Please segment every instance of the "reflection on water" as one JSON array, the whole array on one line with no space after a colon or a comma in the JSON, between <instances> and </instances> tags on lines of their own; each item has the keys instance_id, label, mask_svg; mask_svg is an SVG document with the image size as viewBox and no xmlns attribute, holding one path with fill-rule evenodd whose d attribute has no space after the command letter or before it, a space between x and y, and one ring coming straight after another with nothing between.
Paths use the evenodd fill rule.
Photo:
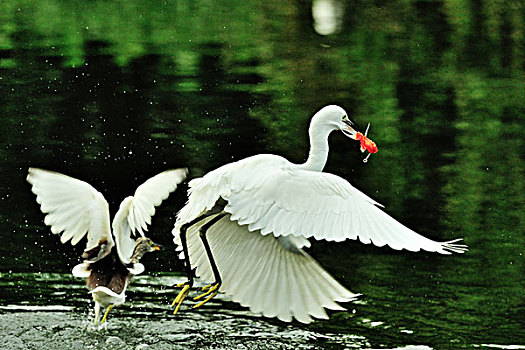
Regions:
<instances>
[{"instance_id":1,"label":"reflection on water","mask_svg":"<svg viewBox=\"0 0 525 350\"><path fill-rule=\"evenodd\" d=\"M312 7L313 25L315 32L321 35L330 35L338 33L341 29L344 15L344 8L342 2L333 0L314 0L312 3Z\"/></svg>"},{"instance_id":2,"label":"reflection on water","mask_svg":"<svg viewBox=\"0 0 525 350\"><path fill-rule=\"evenodd\" d=\"M264 151L280 154L295 162L304 161L308 150L306 131L310 116L322 105L334 102L345 107L362 129L370 121L370 137L378 143L380 152L364 166L357 148L341 135L333 135L327 170L347 179L386 206L388 212L429 237L441 240L463 237L471 250L463 256L439 256L424 253L414 254L348 242L336 245L318 241L310 252L352 291L364 294L360 302L348 306L350 312L333 314L330 320L303 327L256 319L235 304L220 298L206 308L182 316L259 322L261 333L285 335L268 326L334 336L337 343L351 347L405 347L414 343L435 348L462 348L477 344L518 345L525 339L524 221L525 217L524 145L523 28L518 2L460 1L391 1L378 4L343 1L279 2L141 2L23 1L0 1L0 114L4 133L0 139L0 199L2 204L0 214L0 296L5 314L33 307L75 307L67 313L87 313L92 308L83 285L68 274L84 248L61 245L45 226L25 178L28 166L46 167L90 182L107 197L111 211L144 180L167 168L188 166L194 178L222 164ZM129 292L129 302L114 312L132 323L139 314L168 322L165 306L171 301L173 274L136 278ZM153 240L172 247L170 232L176 211L186 202L184 185L157 210L150 232ZM170 249L143 259L148 271L172 273L184 270ZM233 322L228 332L238 335L240 324Z\"/></svg>"}]
</instances>

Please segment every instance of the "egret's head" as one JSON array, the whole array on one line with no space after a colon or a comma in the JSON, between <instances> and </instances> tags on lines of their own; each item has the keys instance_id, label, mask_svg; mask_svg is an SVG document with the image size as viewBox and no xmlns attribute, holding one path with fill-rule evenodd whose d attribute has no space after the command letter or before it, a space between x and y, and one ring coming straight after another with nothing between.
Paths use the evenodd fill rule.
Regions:
<instances>
[{"instance_id":1,"label":"egret's head","mask_svg":"<svg viewBox=\"0 0 525 350\"><path fill-rule=\"evenodd\" d=\"M311 124L311 128L318 129L325 128L329 128L329 131L336 130L342 131L345 136L355 139L356 131L353 127L354 125L348 117L347 112L342 108L336 105L329 105L324 107L316 113L312 119Z\"/></svg>"}]
</instances>

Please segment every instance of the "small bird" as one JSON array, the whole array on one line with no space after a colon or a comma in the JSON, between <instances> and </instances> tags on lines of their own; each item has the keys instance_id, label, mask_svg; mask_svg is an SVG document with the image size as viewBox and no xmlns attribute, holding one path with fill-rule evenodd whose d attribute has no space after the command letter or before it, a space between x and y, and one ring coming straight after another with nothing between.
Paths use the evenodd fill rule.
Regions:
<instances>
[{"instance_id":1,"label":"small bird","mask_svg":"<svg viewBox=\"0 0 525 350\"><path fill-rule=\"evenodd\" d=\"M144 236L156 208L187 176L187 169L177 169L165 171L149 179L137 188L134 195L124 199L113 220L111 230L108 204L103 195L86 182L55 172L34 168L29 168L27 180L32 186L32 192L37 195L36 200L45 216L44 222L51 227L52 233L61 235L60 239L63 244L70 240L73 247L87 234L87 245L81 257L85 260L73 268L72 273L75 277L86 278L88 290L95 302L94 311L95 315L94 322L96 326L104 324L110 311L114 306L123 304L125 300L125 292L132 276L142 273L146 269L139 261L145 253L159 250L161 246ZM100 321L100 310L105 308L105 313ZM133 239L137 231L141 237Z\"/></svg>"},{"instance_id":2,"label":"small bird","mask_svg":"<svg viewBox=\"0 0 525 350\"><path fill-rule=\"evenodd\" d=\"M323 108L314 115L309 126L310 152L305 164L294 164L282 157L270 154L255 155L223 166L189 182L188 201L178 214L172 234L185 264L189 280L176 286L182 288L172 305L176 314L194 283L194 276L214 282L202 288L202 293L194 299L200 301L193 307L199 307L221 291L231 296L232 300L250 308L252 312L286 321L312 322L313 318L328 319L325 309L344 310L337 302L349 302L359 295L350 292L325 271L304 249L310 247L309 239L340 242L349 239L358 239L363 243L372 243L378 246L387 245L394 249L424 250L443 254L464 253L468 247L455 243L460 240L438 242L428 239L406 227L378 208L382 206L340 177L322 171L326 163L329 151L328 136L333 131L340 130L345 135L358 141L357 132L344 109L331 104Z\"/></svg>"}]
</instances>

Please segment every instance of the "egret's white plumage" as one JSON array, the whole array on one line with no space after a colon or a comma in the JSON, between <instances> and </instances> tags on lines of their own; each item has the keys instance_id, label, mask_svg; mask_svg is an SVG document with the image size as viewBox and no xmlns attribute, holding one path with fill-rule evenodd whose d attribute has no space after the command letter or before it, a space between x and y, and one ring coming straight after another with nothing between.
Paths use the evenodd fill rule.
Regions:
<instances>
[{"instance_id":1,"label":"egret's white plumage","mask_svg":"<svg viewBox=\"0 0 525 350\"><path fill-rule=\"evenodd\" d=\"M125 292L131 276L144 272L144 265L137 261L146 252L158 249L144 234L158 205L186 178L187 169L176 169L163 172L149 179L137 188L134 195L124 199L114 218L110 230L110 220L108 204L103 195L86 182L55 172L30 167L27 180L32 186L32 190L36 195L42 212L46 214L44 222L51 227L52 232L60 236L62 244L70 241L74 246L87 235L87 243L83 254L84 262L73 267L73 276L87 278L88 288L95 302L95 320L98 320L100 307L122 304L125 299ZM134 239L137 231L142 238Z\"/></svg>"},{"instance_id":2,"label":"egret's white plumage","mask_svg":"<svg viewBox=\"0 0 525 350\"><path fill-rule=\"evenodd\" d=\"M276 317L284 321L291 321L293 317L304 323L312 322L312 317L324 319L328 318L324 308L335 310L346 310L336 303L353 300L357 295L348 291L336 281L309 255L293 241L294 237L283 237L279 240L271 235L262 236L258 231L252 232L244 225L240 225L227 215L208 231L208 240L222 277L222 285L221 290L232 296L232 300L250 308L252 312L269 317ZM197 225L188 231L188 245L191 262L197 269L196 274L206 281L213 281L214 277L205 251L196 229L201 225Z\"/></svg>"},{"instance_id":3,"label":"egret's white plumage","mask_svg":"<svg viewBox=\"0 0 525 350\"><path fill-rule=\"evenodd\" d=\"M349 182L335 175L321 172L326 163L328 154L328 135L335 130L340 130L347 136L355 139L356 132L343 109L337 106L327 106L315 114L310 124L309 133L311 149L307 161L302 164L293 164L279 156L268 154L258 155L225 165L189 182L189 200L178 214L173 232L175 244L181 245L180 231L183 226L204 215L210 215L187 229L187 239L189 260L197 275L210 282L214 277L209 260L214 259L222 280L221 290L254 312L288 321L294 318L307 324L314 318L327 318L324 308L342 309L336 302L350 301L356 297L334 279L302 249L309 246L308 238L338 242L348 239L359 239L361 242L413 251L423 250L445 254L465 252L467 246L454 244L457 240L438 242L426 238L401 224L379 209L381 205L352 186ZM210 245L213 257L209 258L198 237L200 228L218 213L227 214L208 229L206 236ZM216 208L221 201L225 202L224 207Z\"/></svg>"}]
</instances>

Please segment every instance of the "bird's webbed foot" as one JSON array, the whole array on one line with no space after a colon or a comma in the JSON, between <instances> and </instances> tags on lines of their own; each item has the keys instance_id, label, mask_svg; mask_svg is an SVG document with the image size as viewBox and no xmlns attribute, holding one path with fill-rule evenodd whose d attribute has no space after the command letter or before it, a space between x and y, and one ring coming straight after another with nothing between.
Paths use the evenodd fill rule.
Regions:
<instances>
[{"instance_id":1,"label":"bird's webbed foot","mask_svg":"<svg viewBox=\"0 0 525 350\"><path fill-rule=\"evenodd\" d=\"M197 308L203 305L217 295L218 292L221 284L220 282L216 282L205 286L200 290L205 293L203 293L199 295L194 298L195 301L205 298L205 299L201 301L192 308Z\"/></svg>"},{"instance_id":2,"label":"bird's webbed foot","mask_svg":"<svg viewBox=\"0 0 525 350\"><path fill-rule=\"evenodd\" d=\"M182 303L187 296L191 287L193 286L193 281L189 280L191 281L184 282L176 285L174 286L178 288L182 287L182 289L174 300L171 305L171 308L174 309L173 314L177 314Z\"/></svg>"}]
</instances>

